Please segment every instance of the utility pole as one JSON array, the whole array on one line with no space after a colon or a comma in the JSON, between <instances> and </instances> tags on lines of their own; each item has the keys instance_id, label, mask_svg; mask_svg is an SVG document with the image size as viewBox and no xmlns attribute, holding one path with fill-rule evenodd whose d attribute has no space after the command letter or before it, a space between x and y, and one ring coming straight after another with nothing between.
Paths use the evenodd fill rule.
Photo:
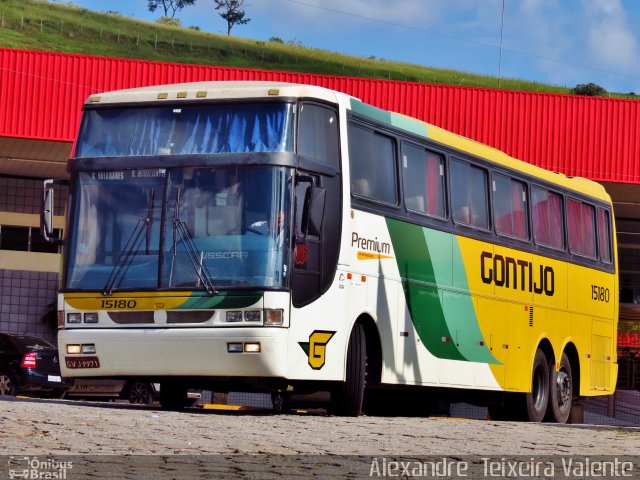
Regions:
<instances>
[{"instance_id":1,"label":"utility pole","mask_svg":"<svg viewBox=\"0 0 640 480\"><path fill-rule=\"evenodd\" d=\"M502 68L502 54L503 38L504 22L505 0L502 0L501 26L500 33L499 59L499 81L498 88L501 88Z\"/></svg>"}]
</instances>

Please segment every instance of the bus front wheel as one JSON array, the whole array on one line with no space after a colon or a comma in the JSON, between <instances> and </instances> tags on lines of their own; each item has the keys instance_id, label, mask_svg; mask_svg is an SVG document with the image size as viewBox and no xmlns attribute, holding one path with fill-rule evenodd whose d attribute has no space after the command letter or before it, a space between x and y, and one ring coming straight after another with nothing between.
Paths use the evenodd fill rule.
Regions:
<instances>
[{"instance_id":1,"label":"bus front wheel","mask_svg":"<svg viewBox=\"0 0 640 480\"><path fill-rule=\"evenodd\" d=\"M555 369L552 370L550 385L550 395L547 413L548 420L560 423L566 423L570 415L571 411L574 392L573 391L573 381L571 364L569 358L563 352L559 369L556 373Z\"/></svg>"},{"instance_id":2,"label":"bus front wheel","mask_svg":"<svg viewBox=\"0 0 640 480\"><path fill-rule=\"evenodd\" d=\"M349 340L347 356L345 381L334 388L331 394L331 413L342 416L356 416L360 415L362 408L366 375L366 345L364 329L361 324L356 323L351 333Z\"/></svg>"},{"instance_id":3,"label":"bus front wheel","mask_svg":"<svg viewBox=\"0 0 640 480\"><path fill-rule=\"evenodd\" d=\"M548 361L543 351L538 349L535 354L532 372L532 382L531 391L525 395L526 409L526 413L529 421L534 422L540 422L544 419L547 409L549 401L550 383L550 369Z\"/></svg>"}]
</instances>

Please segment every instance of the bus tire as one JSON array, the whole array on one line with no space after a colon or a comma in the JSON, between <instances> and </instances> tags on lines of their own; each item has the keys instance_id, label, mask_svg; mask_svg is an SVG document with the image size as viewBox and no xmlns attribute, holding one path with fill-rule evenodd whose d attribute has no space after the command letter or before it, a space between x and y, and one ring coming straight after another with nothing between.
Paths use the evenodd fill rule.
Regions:
<instances>
[{"instance_id":1,"label":"bus tire","mask_svg":"<svg viewBox=\"0 0 640 480\"><path fill-rule=\"evenodd\" d=\"M176 382L165 381L160 383L160 391L159 398L161 407L166 410L181 410L185 408L188 400L187 394L188 388Z\"/></svg>"},{"instance_id":2,"label":"bus tire","mask_svg":"<svg viewBox=\"0 0 640 480\"><path fill-rule=\"evenodd\" d=\"M547 409L549 401L550 383L550 368L549 363L543 351L538 349L535 354L532 371L532 377L531 392L526 393L525 398L525 404L527 419L532 422L540 422L544 419Z\"/></svg>"},{"instance_id":3,"label":"bus tire","mask_svg":"<svg viewBox=\"0 0 640 480\"><path fill-rule=\"evenodd\" d=\"M573 380L571 364L567 355L563 352L559 369L556 373L555 367L551 369L550 389L549 402L547 412L547 420L563 424L567 422L571 413L573 397L574 396L573 387Z\"/></svg>"},{"instance_id":4,"label":"bus tire","mask_svg":"<svg viewBox=\"0 0 640 480\"><path fill-rule=\"evenodd\" d=\"M356 322L350 336L348 346L345 381L341 383L332 391L331 395L332 413L341 416L357 416L361 414L363 404L366 373L366 346L364 330L361 324Z\"/></svg>"}]
</instances>

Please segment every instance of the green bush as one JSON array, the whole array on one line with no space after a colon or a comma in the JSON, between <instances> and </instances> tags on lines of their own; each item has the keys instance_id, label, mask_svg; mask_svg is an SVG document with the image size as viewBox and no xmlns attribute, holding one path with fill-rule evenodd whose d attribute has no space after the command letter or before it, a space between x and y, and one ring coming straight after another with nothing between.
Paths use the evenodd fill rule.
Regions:
<instances>
[{"instance_id":1,"label":"green bush","mask_svg":"<svg viewBox=\"0 0 640 480\"><path fill-rule=\"evenodd\" d=\"M572 93L577 95L590 96L603 96L607 94L607 91L602 87L594 83L589 83L587 84L580 84L576 85L576 87L572 89Z\"/></svg>"},{"instance_id":2,"label":"green bush","mask_svg":"<svg viewBox=\"0 0 640 480\"><path fill-rule=\"evenodd\" d=\"M182 25L180 20L176 18L172 18L167 16L162 16L155 21L158 23L164 25L176 27L181 27Z\"/></svg>"}]
</instances>

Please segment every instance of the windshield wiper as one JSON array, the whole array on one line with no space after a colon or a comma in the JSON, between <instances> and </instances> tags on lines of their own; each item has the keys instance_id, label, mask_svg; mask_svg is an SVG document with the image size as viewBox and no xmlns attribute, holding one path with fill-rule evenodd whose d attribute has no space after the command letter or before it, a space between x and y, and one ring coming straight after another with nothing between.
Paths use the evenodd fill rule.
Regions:
<instances>
[{"instance_id":1,"label":"windshield wiper","mask_svg":"<svg viewBox=\"0 0 640 480\"><path fill-rule=\"evenodd\" d=\"M173 273L173 268L177 252L177 237L180 236L186 251L188 257L195 271L199 281L198 286L202 284L210 296L218 293L210 278L211 278L203 261L202 254L198 255L193 239L185 222L181 220L179 212L180 208L180 188L177 188L173 222L173 255L169 280L170 286Z\"/></svg>"},{"instance_id":2,"label":"windshield wiper","mask_svg":"<svg viewBox=\"0 0 640 480\"><path fill-rule=\"evenodd\" d=\"M106 284L103 290L103 296L111 295L113 290L121 279L124 273L131 264L138 251L143 238L143 232L146 232L146 254L149 255L150 245L150 235L153 211L154 193L155 187L151 191L151 197L148 206L146 218L140 218L126 243L122 254L114 266L109 276Z\"/></svg>"}]
</instances>

